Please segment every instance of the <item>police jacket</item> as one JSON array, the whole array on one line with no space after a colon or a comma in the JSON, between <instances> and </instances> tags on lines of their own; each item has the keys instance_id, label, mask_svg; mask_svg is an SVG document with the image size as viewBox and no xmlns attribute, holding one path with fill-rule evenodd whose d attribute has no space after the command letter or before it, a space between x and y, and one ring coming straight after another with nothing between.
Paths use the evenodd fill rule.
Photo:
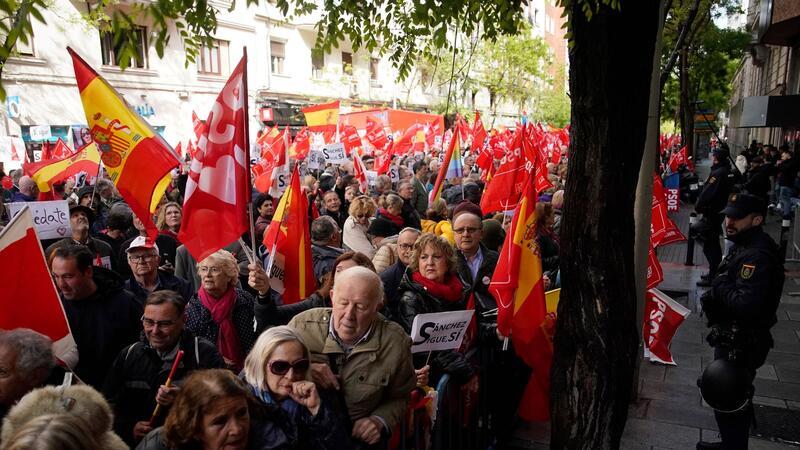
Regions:
<instances>
[{"instance_id":1,"label":"police jacket","mask_svg":"<svg viewBox=\"0 0 800 450\"><path fill-rule=\"evenodd\" d=\"M103 393L112 405L115 413L114 431L129 445L134 446L132 431L136 422L148 420L156 405L155 397L160 386L165 383L174 360L163 360L156 350L150 346L143 332L139 340L120 351L110 370L103 387ZM184 355L173 378L173 383L178 385L193 370L226 367L214 344L185 330L178 343L179 349L184 351ZM168 410L162 410L158 424L162 423Z\"/></svg>"},{"instance_id":2,"label":"police jacket","mask_svg":"<svg viewBox=\"0 0 800 450\"><path fill-rule=\"evenodd\" d=\"M712 298L704 301L704 308L707 312L711 325L730 326L736 324L739 328L757 331L766 331L777 322L776 312L780 299L784 278L784 268L779 256L778 245L758 226L727 238L735 243L719 267L718 274L712 281Z\"/></svg>"},{"instance_id":3,"label":"police jacket","mask_svg":"<svg viewBox=\"0 0 800 450\"><path fill-rule=\"evenodd\" d=\"M702 214L718 214L726 206L728 197L730 195L733 184L729 163L725 162L716 164L711 167L711 172L705 183L703 191L700 194L696 202L695 209Z\"/></svg>"},{"instance_id":4,"label":"police jacket","mask_svg":"<svg viewBox=\"0 0 800 450\"><path fill-rule=\"evenodd\" d=\"M347 353L330 332L332 308L316 308L297 314L288 325L295 329L309 349L312 363L328 363L333 372L338 375L346 406L351 420L355 421L361 418L376 415L383 419L391 431L400 421L405 414L409 394L416 384L410 349L411 341L408 335L396 324L378 315L367 334Z\"/></svg>"}]
</instances>

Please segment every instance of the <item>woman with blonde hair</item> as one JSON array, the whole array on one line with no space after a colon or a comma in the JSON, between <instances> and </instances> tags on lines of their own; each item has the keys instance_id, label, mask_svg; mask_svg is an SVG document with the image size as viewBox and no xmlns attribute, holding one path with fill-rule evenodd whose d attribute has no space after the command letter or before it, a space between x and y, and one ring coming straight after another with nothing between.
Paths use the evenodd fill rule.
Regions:
<instances>
[{"instance_id":1,"label":"woman with blonde hair","mask_svg":"<svg viewBox=\"0 0 800 450\"><path fill-rule=\"evenodd\" d=\"M270 329L261 334L246 360L244 370L244 378L255 397L261 401L266 409L280 412L291 430L298 438L300 448L337 449L349 447L350 443L344 422L345 415L333 398L322 398L311 378L309 350L295 330L287 326L279 326Z\"/></svg>"},{"instance_id":2,"label":"woman with blonde hair","mask_svg":"<svg viewBox=\"0 0 800 450\"><path fill-rule=\"evenodd\" d=\"M182 208L179 203L170 201L161 206L157 214L156 225L160 233L170 236L177 240L178 233L181 227L182 215Z\"/></svg>"},{"instance_id":3,"label":"woman with blonde hair","mask_svg":"<svg viewBox=\"0 0 800 450\"><path fill-rule=\"evenodd\" d=\"M98 442L87 422L83 418L70 414L47 414L32 419L5 440L1 450L105 450Z\"/></svg>"},{"instance_id":4,"label":"woman with blonde hair","mask_svg":"<svg viewBox=\"0 0 800 450\"><path fill-rule=\"evenodd\" d=\"M345 222L342 232L342 238L343 244L347 249L364 254L371 259L374 257L375 250L367 230L371 221L374 217L377 209L375 202L368 196L362 195L352 200L349 207L349 216Z\"/></svg>"},{"instance_id":5,"label":"woman with blonde hair","mask_svg":"<svg viewBox=\"0 0 800 450\"><path fill-rule=\"evenodd\" d=\"M201 281L201 286L188 302L186 308L186 327L196 335L207 339L216 344L228 367L236 371L242 370L245 357L252 347L258 335L258 330L254 330L254 298L250 293L237 287L239 276L239 268L235 257L227 250L218 250L197 264L197 272ZM268 285L259 289L259 295L268 296Z\"/></svg>"}]
</instances>

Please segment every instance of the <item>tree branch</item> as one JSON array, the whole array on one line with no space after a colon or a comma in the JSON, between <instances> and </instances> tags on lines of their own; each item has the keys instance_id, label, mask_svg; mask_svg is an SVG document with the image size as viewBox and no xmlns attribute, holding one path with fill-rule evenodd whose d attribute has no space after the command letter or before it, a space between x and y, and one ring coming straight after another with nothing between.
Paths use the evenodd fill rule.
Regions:
<instances>
[{"instance_id":1,"label":"tree branch","mask_svg":"<svg viewBox=\"0 0 800 450\"><path fill-rule=\"evenodd\" d=\"M702 0L695 0L693 6L689 11L686 19L681 26L677 40L666 65L662 68L660 80L660 87L662 91L673 66L675 65L681 48L685 45L688 33L692 26L692 23L696 17L701 1Z\"/></svg>"}]
</instances>

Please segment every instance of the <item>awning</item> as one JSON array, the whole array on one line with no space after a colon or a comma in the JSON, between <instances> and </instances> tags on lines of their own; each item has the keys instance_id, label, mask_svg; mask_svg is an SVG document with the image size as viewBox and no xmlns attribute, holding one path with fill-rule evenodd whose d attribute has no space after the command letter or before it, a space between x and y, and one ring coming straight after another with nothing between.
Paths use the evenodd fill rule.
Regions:
<instances>
[{"instance_id":1,"label":"awning","mask_svg":"<svg viewBox=\"0 0 800 450\"><path fill-rule=\"evenodd\" d=\"M760 96L746 97L735 105L730 112L730 126L734 128L775 127L783 128L792 127L800 127L800 95L785 95L781 96Z\"/></svg>"}]
</instances>

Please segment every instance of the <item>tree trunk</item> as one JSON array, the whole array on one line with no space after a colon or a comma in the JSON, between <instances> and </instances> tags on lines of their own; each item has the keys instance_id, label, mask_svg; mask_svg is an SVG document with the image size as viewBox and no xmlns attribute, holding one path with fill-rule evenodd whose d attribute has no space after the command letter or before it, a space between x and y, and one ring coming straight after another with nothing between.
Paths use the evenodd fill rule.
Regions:
<instances>
[{"instance_id":1,"label":"tree trunk","mask_svg":"<svg viewBox=\"0 0 800 450\"><path fill-rule=\"evenodd\" d=\"M570 91L572 99L571 145L567 188L565 198L561 256L562 289L554 345L554 356L551 377L551 448L590 449L618 448L625 425L638 342L634 261L634 199L645 141L655 40L658 27L659 1L622 0L619 12L602 5L589 22L581 10L582 2L572 2L570 14L574 42L570 52Z\"/></svg>"},{"instance_id":2,"label":"tree trunk","mask_svg":"<svg viewBox=\"0 0 800 450\"><path fill-rule=\"evenodd\" d=\"M680 103L679 107L681 112L682 132L682 137L683 145L687 147L687 154L694 157L694 141L693 137L694 131L694 105L690 93L690 83L688 69L689 64L688 60L689 54L688 48L684 47L681 52L680 59Z\"/></svg>"}]
</instances>

